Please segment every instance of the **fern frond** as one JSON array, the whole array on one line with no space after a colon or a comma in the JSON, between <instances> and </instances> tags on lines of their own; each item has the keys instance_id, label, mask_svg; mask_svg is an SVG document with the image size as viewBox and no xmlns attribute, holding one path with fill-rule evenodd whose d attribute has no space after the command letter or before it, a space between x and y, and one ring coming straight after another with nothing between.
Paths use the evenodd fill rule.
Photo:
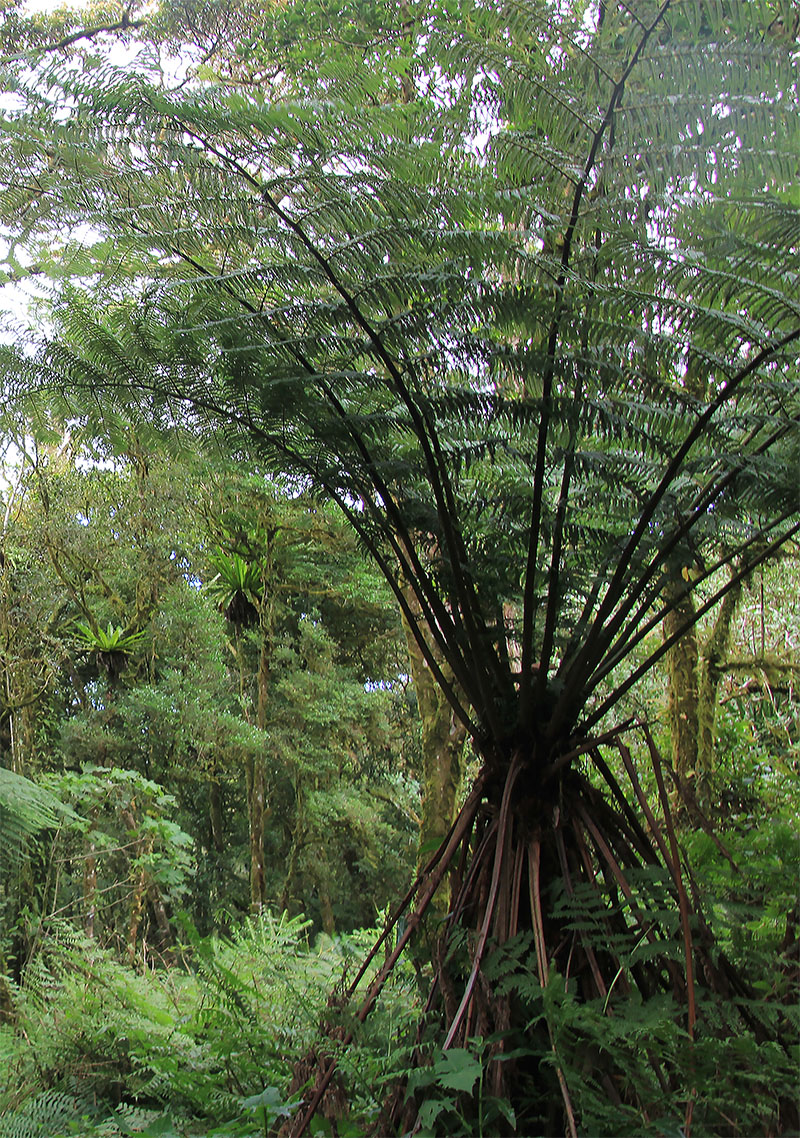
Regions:
<instances>
[{"instance_id":1,"label":"fern frond","mask_svg":"<svg viewBox=\"0 0 800 1138\"><path fill-rule=\"evenodd\" d=\"M63 813L62 804L53 793L28 779L0 766L0 848L12 849L20 844L24 838L31 836L42 830L56 828Z\"/></svg>"}]
</instances>

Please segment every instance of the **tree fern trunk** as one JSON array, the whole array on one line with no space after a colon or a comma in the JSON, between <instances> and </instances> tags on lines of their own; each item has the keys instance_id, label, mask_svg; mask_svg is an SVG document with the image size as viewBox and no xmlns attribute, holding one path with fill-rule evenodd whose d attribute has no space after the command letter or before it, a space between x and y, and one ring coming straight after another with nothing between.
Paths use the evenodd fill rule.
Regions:
<instances>
[{"instance_id":1,"label":"tree fern trunk","mask_svg":"<svg viewBox=\"0 0 800 1138\"><path fill-rule=\"evenodd\" d=\"M593 755L607 776L612 803L559 753L542 762L534 744L494 763L497 773L476 816L470 850L454 898L439 960L449 959L448 976L438 976L437 989L464 993L456 1008L443 1004L445 1048L468 1047L472 1038L496 1039L487 1054L486 1092L519 1103L527 1098L529 1115L516 1121L524 1133L578 1134L573 1087L588 1078L601 1085L610 1102L646 1113L647 1106L619 1063L624 1050L585 1050L565 1032L560 1002L572 993L585 1004L601 1007L611 1023L616 1012L623 1017L627 1001L672 996L691 1041L695 1020L694 970L699 961L712 988L733 982L717 968L698 913L693 916L676 847L670 807L660 775L659 812L651 811L626 748L619 744L631 784L627 792L649 815L649 833L642 827L614 775L597 750ZM673 956L671 923L652 916L664 907L664 895L680 916L683 965ZM395 1101L393 1123L413 1131L422 1100ZM658 1081L668 1081L669 1073L655 1047L645 1058ZM453 938L466 931L467 956ZM507 964L497 964L507 952Z\"/></svg>"}]
</instances>

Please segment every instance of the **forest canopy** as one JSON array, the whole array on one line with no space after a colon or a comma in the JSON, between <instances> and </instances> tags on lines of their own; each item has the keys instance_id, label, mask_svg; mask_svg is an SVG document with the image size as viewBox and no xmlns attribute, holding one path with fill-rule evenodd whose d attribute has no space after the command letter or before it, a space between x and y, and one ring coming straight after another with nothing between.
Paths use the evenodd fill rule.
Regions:
<instances>
[{"instance_id":1,"label":"forest canopy","mask_svg":"<svg viewBox=\"0 0 800 1138\"><path fill-rule=\"evenodd\" d=\"M167 1111L185 1133L303 1132L320 1124L342 1133L789 1133L796 1129L796 910L797 562L800 513L799 13L787 0L463 3L431 6L170 4L28 17L12 4L5 13L2 215L5 293L15 298L2 348L7 438L1 559L4 614L0 836L19 852L3 890L3 1005L18 1076L8 1106L50 1109L76 1073L56 1065L37 1086L13 1029L46 974L66 991L81 943L98 945L97 969L134 992L137 968L180 975L187 952L215 998L251 1010L253 1044L283 1056L259 1085L258 1062L227 1062L217 1114L145 1048L131 1068L153 1078L123 1082L119 1106ZM376 944L322 1007L327 962L306 979L320 1034L270 1040L253 995L258 944L299 970L304 914L326 936L379 922ZM386 1090L370 1097L357 1087L359 1062ZM382 1051L398 1001L415 1007Z\"/></svg>"}]
</instances>

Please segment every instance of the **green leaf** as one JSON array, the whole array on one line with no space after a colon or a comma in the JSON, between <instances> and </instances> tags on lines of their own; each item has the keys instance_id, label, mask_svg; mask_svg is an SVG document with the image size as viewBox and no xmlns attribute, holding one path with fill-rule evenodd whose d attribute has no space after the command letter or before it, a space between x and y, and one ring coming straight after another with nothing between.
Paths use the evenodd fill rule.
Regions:
<instances>
[{"instance_id":1,"label":"green leaf","mask_svg":"<svg viewBox=\"0 0 800 1138\"><path fill-rule=\"evenodd\" d=\"M242 1107L247 1110L253 1111L261 1109L265 1111L269 1120L284 1117L289 1117L298 1104L299 1099L287 1100L284 1092L274 1086L268 1086L258 1094L242 1099Z\"/></svg>"},{"instance_id":2,"label":"green leaf","mask_svg":"<svg viewBox=\"0 0 800 1138\"><path fill-rule=\"evenodd\" d=\"M443 1053L435 1064L436 1082L447 1089L468 1093L472 1093L475 1083L480 1077L482 1073L482 1064L475 1056L465 1049L459 1048L454 1048Z\"/></svg>"}]
</instances>

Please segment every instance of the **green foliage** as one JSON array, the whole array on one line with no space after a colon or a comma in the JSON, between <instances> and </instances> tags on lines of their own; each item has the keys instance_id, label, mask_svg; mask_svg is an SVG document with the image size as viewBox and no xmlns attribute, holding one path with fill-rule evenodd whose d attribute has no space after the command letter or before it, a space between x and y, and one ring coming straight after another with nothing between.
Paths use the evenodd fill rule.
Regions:
<instances>
[{"instance_id":1,"label":"green foliage","mask_svg":"<svg viewBox=\"0 0 800 1138\"><path fill-rule=\"evenodd\" d=\"M727 747L739 736L733 765L729 756L719 775L720 809L723 819L719 834L726 857L708 834L699 830L685 835L694 868L709 897L708 914L720 946L754 981L754 988L766 998L791 1001L796 973L794 958L798 950L797 882L800 878L800 821L797 816L798 772L794 764L776 762L772 754L753 745L750 722L742 721L743 732L734 732L734 723L727 721L724 736Z\"/></svg>"},{"instance_id":2,"label":"green foliage","mask_svg":"<svg viewBox=\"0 0 800 1138\"><path fill-rule=\"evenodd\" d=\"M36 841L29 842L12 875L12 859L5 862L2 895L3 934L0 949L9 958L10 974L18 977L35 951L42 923L50 920L50 914L70 915L76 923L89 921L100 943L126 947L128 957L169 950L168 913L188 896L196 866L192 839L172 817L176 800L155 783L134 771L87 765L84 770L41 777L43 796L57 805L56 823ZM163 907L160 922L155 919L152 903Z\"/></svg>"},{"instance_id":3,"label":"green foliage","mask_svg":"<svg viewBox=\"0 0 800 1138\"><path fill-rule=\"evenodd\" d=\"M65 1138L69 1133L76 1134L84 1130L84 1124L95 1112L94 1104L89 1097L83 1097L57 1090L48 1090L35 1095L26 1102L23 1107L10 1116L0 1120L0 1138ZM94 1134L94 1128L89 1122L90 1129Z\"/></svg>"},{"instance_id":4,"label":"green foliage","mask_svg":"<svg viewBox=\"0 0 800 1138\"><path fill-rule=\"evenodd\" d=\"M24 837L34 834L43 829L55 828L64 812L61 799L36 783L0 766L0 847L8 853L18 845Z\"/></svg>"},{"instance_id":5,"label":"green foliage","mask_svg":"<svg viewBox=\"0 0 800 1138\"><path fill-rule=\"evenodd\" d=\"M321 1017L335 1013L325 1004L345 962L356 958L367 943L369 933L310 946L306 939L308 920L267 915L235 928L231 939L203 938L187 923L185 949L192 970L137 974L62 925L52 924L43 932L18 999L16 1025L0 1027L0 1053L7 1058L8 1083L0 1092L1 1135L107 1135L168 1133L167 1119L177 1134L251 1135L291 1112L296 1104L287 1090L294 1065L317 1042ZM373 1035L346 1055L345 1078L352 1084L354 1109L373 1113L379 1108L375 1096L393 1063L385 1044L413 1024L413 980L406 972L384 996ZM84 1110L88 1117L83 1130L71 1124ZM34 1129L47 1117L52 1119L50 1131ZM384 1054L373 1048L379 1038Z\"/></svg>"},{"instance_id":6,"label":"green foliage","mask_svg":"<svg viewBox=\"0 0 800 1138\"><path fill-rule=\"evenodd\" d=\"M209 593L218 603L219 608L233 624L248 624L257 620L257 614L254 602L260 602L263 588L263 574L259 567L246 561L235 551L229 554L222 550L216 550L211 554L209 559L217 574L208 582L206 587Z\"/></svg>"},{"instance_id":7,"label":"green foliage","mask_svg":"<svg viewBox=\"0 0 800 1138\"><path fill-rule=\"evenodd\" d=\"M144 632L127 633L121 626L113 626L110 621L105 629L99 628L94 629L83 621L75 621L75 628L80 640L91 650L100 653L129 653L142 644L145 636Z\"/></svg>"},{"instance_id":8,"label":"green foliage","mask_svg":"<svg viewBox=\"0 0 800 1138\"><path fill-rule=\"evenodd\" d=\"M503 1134L506 1123L526 1133L558 1094L555 1072L564 1078L584 1132L600 1136L681 1133L687 1102L694 1101L692 1131L703 1136L721 1132L747 1135L777 1124L779 1100L796 1075L796 1058L768 1040L771 1011L763 1003L731 1000L700 986L702 1028L691 1042L672 996L644 1000L629 982L630 966L656 957L641 941L605 997L587 1001L575 981L552 969L545 987L540 985L529 933L493 951L484 970L494 998L510 996L518 1005L521 1027L486 1040L470 1040L470 1048L432 1054L430 1064L410 1074L409 1092L424 1092L419 1113L424 1131L436 1134ZM497 1063L505 1066L514 1089L513 1112L510 1102L495 1099L486 1091ZM575 914L574 929L586 929L586 898L576 896L565 906ZM775 983L779 976L774 954L759 959ZM753 896L740 913L758 914L759 905ZM702 887L711 894L714 878L702 877Z\"/></svg>"},{"instance_id":9,"label":"green foliage","mask_svg":"<svg viewBox=\"0 0 800 1138\"><path fill-rule=\"evenodd\" d=\"M3 762L31 771L73 772L57 789L73 802L83 779L96 823L84 837L68 826L2 892L6 945L24 910L82 912L83 874L91 846L98 860L99 936L124 941L128 907L122 897L142 871L169 907L180 893L204 931L213 927L219 907L248 908L247 771L255 761L266 763L268 896L311 912L321 924L320 888L340 890L347 899L333 914L342 927L370 922L411 865L416 787L411 768L390 769L393 741L410 732L411 705L395 680L399 667L397 621L350 536L317 503L299 499L219 458L200 457L190 470L170 461L169 453L142 450L138 433L119 421L114 441L126 450L119 456L76 425L68 445L54 428L7 476L17 490L6 533L0 587L0 663L10 712L0 723ZM272 572L264 616L275 672L268 691L268 734L257 723L258 620L233 628L216 613L208 586L219 569L226 556L233 586L262 604L262 574ZM195 876L167 882L153 861L156 848L179 850L169 835L144 832L140 806L191 837L199 854ZM146 780L98 797L103 766ZM153 945L152 893L143 908L140 943ZM120 819L127 790L137 800L135 833ZM168 789L175 802L153 798L148 782ZM152 853L126 856L121 847L133 843ZM19 933L13 956L25 957L25 933ZM336 777L354 786L353 795L330 783Z\"/></svg>"},{"instance_id":10,"label":"green foliage","mask_svg":"<svg viewBox=\"0 0 800 1138\"><path fill-rule=\"evenodd\" d=\"M90 840L100 848L118 849L120 837L146 838L153 860L151 868L155 870L162 852L159 847L166 846L176 861L175 870L183 878L192 868L190 857L191 839L167 817L175 805L175 798L156 783L135 771L87 764L81 771L66 771L59 776L49 776L47 783L65 803L83 803L84 816L67 828ZM126 831L124 813L137 822L136 831ZM114 824L120 828L114 833Z\"/></svg>"},{"instance_id":11,"label":"green foliage","mask_svg":"<svg viewBox=\"0 0 800 1138\"><path fill-rule=\"evenodd\" d=\"M470 1040L470 1048L453 1048L435 1056L431 1065L417 1068L408 1074L408 1094L422 1096L422 1103L419 1113L422 1134L485 1135L504 1132L506 1126L516 1132L516 1116L514 1108L508 1100L497 1098L486 1092L484 1085L489 1064L493 1059L493 1049L480 1039Z\"/></svg>"}]
</instances>

